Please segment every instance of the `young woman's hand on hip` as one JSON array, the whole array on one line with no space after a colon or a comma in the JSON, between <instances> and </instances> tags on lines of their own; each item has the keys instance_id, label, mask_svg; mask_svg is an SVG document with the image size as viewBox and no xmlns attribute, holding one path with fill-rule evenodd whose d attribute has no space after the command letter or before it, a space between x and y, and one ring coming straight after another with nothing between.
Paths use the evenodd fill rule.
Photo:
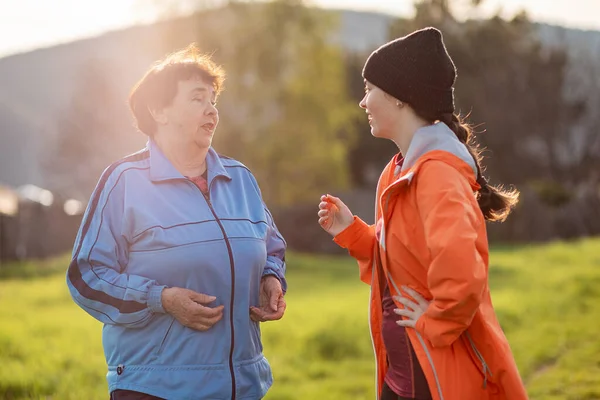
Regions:
<instances>
[{"instance_id":1,"label":"young woman's hand on hip","mask_svg":"<svg viewBox=\"0 0 600 400\"><path fill-rule=\"evenodd\" d=\"M353 221L353 215L349 208L337 197L329 195L323 195L319 204L319 209L318 214L319 218L318 222L323 229L334 237L351 225Z\"/></svg>"}]
</instances>

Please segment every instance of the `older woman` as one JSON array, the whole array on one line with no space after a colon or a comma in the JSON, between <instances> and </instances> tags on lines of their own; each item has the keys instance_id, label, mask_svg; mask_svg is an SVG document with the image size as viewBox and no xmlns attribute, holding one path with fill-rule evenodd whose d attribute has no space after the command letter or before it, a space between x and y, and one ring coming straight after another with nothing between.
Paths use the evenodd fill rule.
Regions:
<instances>
[{"instance_id":1,"label":"older woman","mask_svg":"<svg viewBox=\"0 0 600 400\"><path fill-rule=\"evenodd\" d=\"M210 145L219 120L216 103L224 78L223 72L209 57L201 55L193 45L171 55L151 68L134 88L130 96L130 105L139 129L150 138L146 148L113 164L105 170L93 193L79 231L67 275L67 283L74 301L91 315L104 323L103 342L108 369L107 377L111 399L256 399L264 396L273 382L270 367L262 352L259 322L280 319L285 311L285 243L261 197L257 182L247 167L235 160L219 155Z\"/></svg>"}]
</instances>

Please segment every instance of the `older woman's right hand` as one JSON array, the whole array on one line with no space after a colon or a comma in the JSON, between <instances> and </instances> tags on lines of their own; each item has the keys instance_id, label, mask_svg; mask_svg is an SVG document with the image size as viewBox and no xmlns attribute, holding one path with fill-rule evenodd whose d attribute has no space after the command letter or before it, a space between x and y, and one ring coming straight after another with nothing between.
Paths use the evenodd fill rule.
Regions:
<instances>
[{"instance_id":1,"label":"older woman's right hand","mask_svg":"<svg viewBox=\"0 0 600 400\"><path fill-rule=\"evenodd\" d=\"M172 315L183 325L199 331L205 331L209 329L222 318L224 306L222 305L213 308L202 305L208 304L214 301L216 297L196 292L188 289L174 287L176 288L165 288L162 292L161 298L163 307L166 312Z\"/></svg>"}]
</instances>

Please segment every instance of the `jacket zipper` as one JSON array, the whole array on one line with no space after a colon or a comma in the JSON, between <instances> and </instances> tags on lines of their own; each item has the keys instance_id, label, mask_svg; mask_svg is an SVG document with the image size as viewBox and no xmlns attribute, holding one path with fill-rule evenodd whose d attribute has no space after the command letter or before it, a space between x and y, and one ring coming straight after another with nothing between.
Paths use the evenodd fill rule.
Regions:
<instances>
[{"instance_id":1,"label":"jacket zipper","mask_svg":"<svg viewBox=\"0 0 600 400\"><path fill-rule=\"evenodd\" d=\"M235 342L234 317L235 282L235 271L233 253L230 242L228 238L225 230L212 205L209 194L204 194L193 182L191 182L202 194L222 232L227 248L230 262L231 280L230 314L231 340L229 358L229 366L232 385L232 400L236 400L236 384L235 373L233 363L233 354ZM209 193L212 182L208 187L208 193Z\"/></svg>"},{"instance_id":2,"label":"jacket zipper","mask_svg":"<svg viewBox=\"0 0 600 400\"><path fill-rule=\"evenodd\" d=\"M488 375L493 378L493 375L488 365L483 356L479 351L474 342L469 332L465 330L465 335L471 346L482 367L483 381L483 389L486 389L488 380Z\"/></svg>"},{"instance_id":3,"label":"jacket zipper","mask_svg":"<svg viewBox=\"0 0 600 400\"><path fill-rule=\"evenodd\" d=\"M373 351L375 358L375 380L376 396L376 400L380 400L380 391L378 373L378 366L377 355L371 322L371 304L373 296L372 283L370 286L370 292L368 308L368 316L369 330ZM372 278L371 282L373 282L375 278L376 260L375 262L376 252L375 250L374 261L372 267Z\"/></svg>"},{"instance_id":4,"label":"jacket zipper","mask_svg":"<svg viewBox=\"0 0 600 400\"><path fill-rule=\"evenodd\" d=\"M440 400L444 400L444 398L437 373L432 357L421 335L415 330L418 339L425 352L434 376L436 387ZM391 188L391 186L386 189L388 192L384 203L382 207L382 218L381 237L384 238L385 224L385 217L391 196L393 192L398 186ZM388 270L387 276L390 283L391 282L397 294L401 294L401 292L392 278ZM396 183L397 185L401 182L410 182L411 177L409 172L405 177L400 178ZM384 253L386 250L385 241L379 245L383 247Z\"/></svg>"},{"instance_id":5,"label":"jacket zipper","mask_svg":"<svg viewBox=\"0 0 600 400\"><path fill-rule=\"evenodd\" d=\"M375 380L376 396L376 400L380 400L380 389L379 385L377 352L375 346L375 344L371 322L371 306L373 295L373 283L375 279L375 274L377 267L377 261L378 253L375 247L373 257L372 272L369 301L368 308L368 315L369 331L371 339L373 351L375 358ZM375 221L376 225L378 221L378 213L379 203L378 197L380 185L380 182L378 181L376 189Z\"/></svg>"}]
</instances>

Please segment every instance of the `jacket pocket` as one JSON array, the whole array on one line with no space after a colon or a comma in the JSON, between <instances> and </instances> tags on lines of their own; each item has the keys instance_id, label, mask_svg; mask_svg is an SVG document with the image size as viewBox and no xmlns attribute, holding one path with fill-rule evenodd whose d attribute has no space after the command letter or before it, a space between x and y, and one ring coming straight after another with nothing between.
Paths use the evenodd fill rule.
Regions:
<instances>
[{"instance_id":1,"label":"jacket pocket","mask_svg":"<svg viewBox=\"0 0 600 400\"><path fill-rule=\"evenodd\" d=\"M254 321L250 320L250 330L251 336L255 349L257 353L258 354L262 353L263 349L261 334L259 323Z\"/></svg>"},{"instance_id":2,"label":"jacket pocket","mask_svg":"<svg viewBox=\"0 0 600 400\"><path fill-rule=\"evenodd\" d=\"M158 358L162 352L166 344L168 338L172 330L173 326L175 322L175 318L171 316L171 321L168 326L168 327L162 337L162 339L159 343L154 354L154 359Z\"/></svg>"},{"instance_id":3,"label":"jacket pocket","mask_svg":"<svg viewBox=\"0 0 600 400\"><path fill-rule=\"evenodd\" d=\"M487 388L488 382L493 382L493 375L489 367L489 365L477 347L469 332L465 331L463 335L468 352L472 360L481 372L483 376L483 381L482 386L484 389Z\"/></svg>"}]
</instances>

